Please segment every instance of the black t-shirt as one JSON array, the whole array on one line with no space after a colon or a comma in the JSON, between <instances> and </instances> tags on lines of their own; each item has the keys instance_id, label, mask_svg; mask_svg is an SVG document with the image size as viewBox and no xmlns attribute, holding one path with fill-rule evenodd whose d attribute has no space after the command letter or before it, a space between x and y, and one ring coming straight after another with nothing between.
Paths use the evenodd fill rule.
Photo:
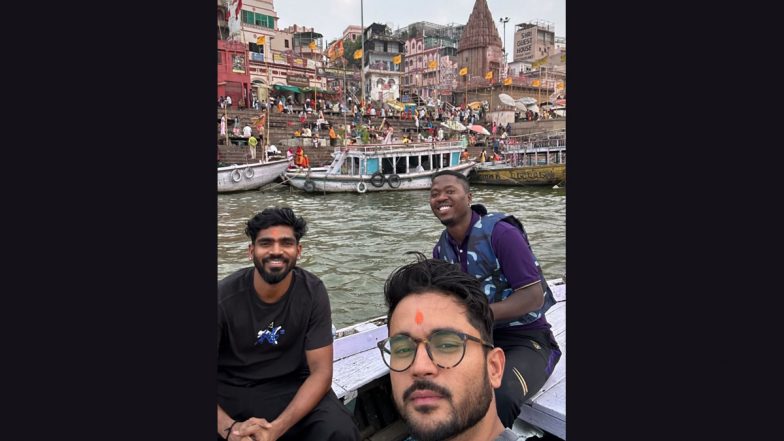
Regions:
<instances>
[{"instance_id":1,"label":"black t-shirt","mask_svg":"<svg viewBox=\"0 0 784 441\"><path fill-rule=\"evenodd\" d=\"M330 304L325 285L316 275L298 267L294 267L291 287L274 305L262 302L256 294L253 285L254 267L239 270L218 282L218 381L234 385L242 386L291 374L303 378L309 374L304 351L321 348L332 343Z\"/></svg>"}]
</instances>

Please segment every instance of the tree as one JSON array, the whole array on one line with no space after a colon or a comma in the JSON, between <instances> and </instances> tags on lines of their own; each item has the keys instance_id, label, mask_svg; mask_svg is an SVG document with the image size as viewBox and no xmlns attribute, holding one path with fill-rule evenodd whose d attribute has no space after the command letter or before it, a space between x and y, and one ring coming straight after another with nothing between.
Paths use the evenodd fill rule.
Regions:
<instances>
[{"instance_id":1,"label":"tree","mask_svg":"<svg viewBox=\"0 0 784 441\"><path fill-rule=\"evenodd\" d=\"M347 67L354 69L361 69L361 63L362 59L354 59L354 54L356 50L361 49L362 44L360 39L353 41L349 39L345 39L343 47L344 47L344 52L343 57L347 63Z\"/></svg>"}]
</instances>

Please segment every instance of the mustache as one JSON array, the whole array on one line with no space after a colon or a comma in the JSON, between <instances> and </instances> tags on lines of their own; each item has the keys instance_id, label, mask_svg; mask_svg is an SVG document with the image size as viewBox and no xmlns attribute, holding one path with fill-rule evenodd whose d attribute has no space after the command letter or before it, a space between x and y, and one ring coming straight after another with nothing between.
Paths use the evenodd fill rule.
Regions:
<instances>
[{"instance_id":1,"label":"mustache","mask_svg":"<svg viewBox=\"0 0 784 441\"><path fill-rule=\"evenodd\" d=\"M408 401L408 399L412 393L418 390L430 390L441 395L447 399L451 400L452 394L445 388L432 382L425 380L415 380L414 383L405 390L403 396L403 401Z\"/></svg>"}]
</instances>

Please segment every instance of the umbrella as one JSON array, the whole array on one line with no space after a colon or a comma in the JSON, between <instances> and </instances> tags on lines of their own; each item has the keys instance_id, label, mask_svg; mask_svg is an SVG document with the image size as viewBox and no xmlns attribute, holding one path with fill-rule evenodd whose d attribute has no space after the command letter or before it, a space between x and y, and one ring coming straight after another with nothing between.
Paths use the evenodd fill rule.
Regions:
<instances>
[{"instance_id":1,"label":"umbrella","mask_svg":"<svg viewBox=\"0 0 784 441\"><path fill-rule=\"evenodd\" d=\"M519 102L515 102L515 107L519 110L523 112L525 112L527 111L527 107L523 104Z\"/></svg>"},{"instance_id":2,"label":"umbrella","mask_svg":"<svg viewBox=\"0 0 784 441\"><path fill-rule=\"evenodd\" d=\"M515 100L509 95L501 93L498 96L501 102L506 105L511 106L515 106Z\"/></svg>"},{"instance_id":3,"label":"umbrella","mask_svg":"<svg viewBox=\"0 0 784 441\"><path fill-rule=\"evenodd\" d=\"M527 106L528 105L535 104L537 100L531 97L523 97L516 100L516 101L522 104Z\"/></svg>"},{"instance_id":4,"label":"umbrella","mask_svg":"<svg viewBox=\"0 0 784 441\"><path fill-rule=\"evenodd\" d=\"M385 103L395 110L398 111L403 111L404 109L404 105L398 101L396 100L389 100L385 101Z\"/></svg>"},{"instance_id":5,"label":"umbrella","mask_svg":"<svg viewBox=\"0 0 784 441\"><path fill-rule=\"evenodd\" d=\"M490 135L490 133L487 129L480 125L474 124L475 125L471 125L468 127L470 130L483 135Z\"/></svg>"},{"instance_id":6,"label":"umbrella","mask_svg":"<svg viewBox=\"0 0 784 441\"><path fill-rule=\"evenodd\" d=\"M535 104L531 104L533 105L528 106L528 109L535 113L540 113L538 106Z\"/></svg>"},{"instance_id":7,"label":"umbrella","mask_svg":"<svg viewBox=\"0 0 784 441\"><path fill-rule=\"evenodd\" d=\"M445 122L440 123L442 124L441 125L449 129L457 131L462 131L466 130L466 127L459 122L453 120L449 120Z\"/></svg>"}]
</instances>

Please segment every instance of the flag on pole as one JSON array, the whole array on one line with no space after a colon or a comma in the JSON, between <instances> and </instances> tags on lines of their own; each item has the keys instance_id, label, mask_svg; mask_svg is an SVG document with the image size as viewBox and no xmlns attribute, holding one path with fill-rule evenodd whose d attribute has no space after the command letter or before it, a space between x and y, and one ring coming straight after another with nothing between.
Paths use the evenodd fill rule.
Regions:
<instances>
[{"instance_id":1,"label":"flag on pole","mask_svg":"<svg viewBox=\"0 0 784 441\"><path fill-rule=\"evenodd\" d=\"M265 36L260 36L258 37L257 38L257 44L260 45L264 45L266 40Z\"/></svg>"},{"instance_id":2,"label":"flag on pole","mask_svg":"<svg viewBox=\"0 0 784 441\"><path fill-rule=\"evenodd\" d=\"M327 56L330 60L334 60L337 58L336 53L336 51L337 41L334 42L328 46L327 51Z\"/></svg>"},{"instance_id":3,"label":"flag on pole","mask_svg":"<svg viewBox=\"0 0 784 441\"><path fill-rule=\"evenodd\" d=\"M438 64L436 60L432 60L428 63L428 67L431 69L433 69L437 68L437 64Z\"/></svg>"},{"instance_id":4,"label":"flag on pole","mask_svg":"<svg viewBox=\"0 0 784 441\"><path fill-rule=\"evenodd\" d=\"M503 81L504 86L505 85L511 85L512 83L512 79L510 76Z\"/></svg>"},{"instance_id":5,"label":"flag on pole","mask_svg":"<svg viewBox=\"0 0 784 441\"><path fill-rule=\"evenodd\" d=\"M464 76L467 75L468 71L467 67L466 67L459 69L459 74L460 76Z\"/></svg>"},{"instance_id":6,"label":"flag on pole","mask_svg":"<svg viewBox=\"0 0 784 441\"><path fill-rule=\"evenodd\" d=\"M354 52L353 57L355 59L361 59L363 55L363 51L362 49L358 49Z\"/></svg>"},{"instance_id":7,"label":"flag on pole","mask_svg":"<svg viewBox=\"0 0 784 441\"><path fill-rule=\"evenodd\" d=\"M338 40L338 42L336 50L336 57L342 57L344 54L343 40L341 39L342 40Z\"/></svg>"},{"instance_id":8,"label":"flag on pole","mask_svg":"<svg viewBox=\"0 0 784 441\"><path fill-rule=\"evenodd\" d=\"M493 71L488 71L485 75L485 79L490 80L494 79L493 78Z\"/></svg>"},{"instance_id":9,"label":"flag on pole","mask_svg":"<svg viewBox=\"0 0 784 441\"><path fill-rule=\"evenodd\" d=\"M538 79L532 81L531 86L536 87L540 87L541 83L542 82Z\"/></svg>"},{"instance_id":10,"label":"flag on pole","mask_svg":"<svg viewBox=\"0 0 784 441\"><path fill-rule=\"evenodd\" d=\"M311 41L308 46L311 50L315 50L316 48L316 43L315 41Z\"/></svg>"},{"instance_id":11,"label":"flag on pole","mask_svg":"<svg viewBox=\"0 0 784 441\"><path fill-rule=\"evenodd\" d=\"M397 65L398 64L400 64L402 59L402 55L397 55L392 58L393 63Z\"/></svg>"}]
</instances>

